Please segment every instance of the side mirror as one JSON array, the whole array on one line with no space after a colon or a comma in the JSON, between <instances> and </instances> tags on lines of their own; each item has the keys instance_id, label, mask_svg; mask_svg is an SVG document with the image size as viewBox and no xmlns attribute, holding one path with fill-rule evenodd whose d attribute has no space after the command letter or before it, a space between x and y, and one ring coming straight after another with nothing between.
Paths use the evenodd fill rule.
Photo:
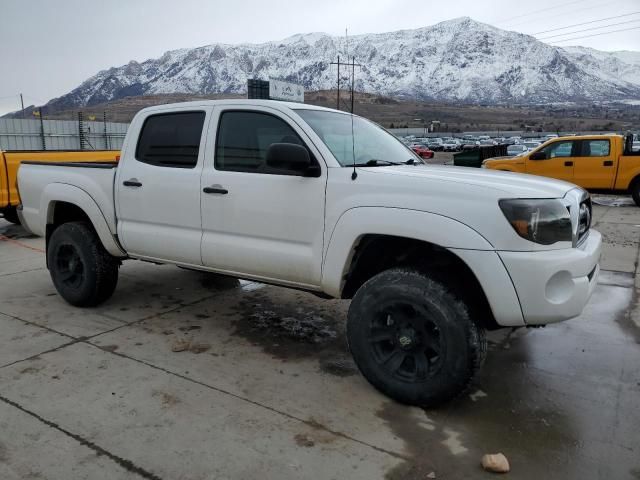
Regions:
<instances>
[{"instance_id":1,"label":"side mirror","mask_svg":"<svg viewBox=\"0 0 640 480\"><path fill-rule=\"evenodd\" d=\"M273 143L267 148L266 155L266 165L272 168L282 170L288 170L302 174L307 174L311 166L311 159L308 150L304 147L300 145L291 143Z\"/></svg>"},{"instance_id":2,"label":"side mirror","mask_svg":"<svg viewBox=\"0 0 640 480\"><path fill-rule=\"evenodd\" d=\"M530 161L531 160L543 160L547 159L547 156L545 152L541 151L537 151L533 153L529 156Z\"/></svg>"}]
</instances>

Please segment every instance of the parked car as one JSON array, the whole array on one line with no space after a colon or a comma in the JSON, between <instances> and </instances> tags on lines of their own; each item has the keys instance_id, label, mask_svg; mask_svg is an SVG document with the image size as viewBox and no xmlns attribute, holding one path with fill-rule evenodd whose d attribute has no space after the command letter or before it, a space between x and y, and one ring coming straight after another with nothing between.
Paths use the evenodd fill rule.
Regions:
<instances>
[{"instance_id":1,"label":"parked car","mask_svg":"<svg viewBox=\"0 0 640 480\"><path fill-rule=\"evenodd\" d=\"M461 148L461 144L454 140L448 140L443 143L443 151L450 152L456 152L460 150Z\"/></svg>"},{"instance_id":2,"label":"parked car","mask_svg":"<svg viewBox=\"0 0 640 480\"><path fill-rule=\"evenodd\" d=\"M16 209L20 202L20 198L17 189L17 172L21 163L26 160L33 160L53 163L62 161L69 162L81 162L85 163L111 161L116 161L121 151L113 150L60 151L0 151L0 212L6 221L17 224L19 220Z\"/></svg>"},{"instance_id":3,"label":"parked car","mask_svg":"<svg viewBox=\"0 0 640 480\"><path fill-rule=\"evenodd\" d=\"M524 145L509 145L507 148L507 155L510 156L515 156L520 155L529 151L527 147Z\"/></svg>"},{"instance_id":4,"label":"parked car","mask_svg":"<svg viewBox=\"0 0 640 480\"><path fill-rule=\"evenodd\" d=\"M620 135L612 134L608 135L594 135L561 137L552 139L530 152L514 158L487 159L483 163L483 167L491 169L519 172L546 176L563 180L573 183L590 190L620 194L631 193L636 204L640 206L640 152L633 152L631 137L626 139Z\"/></svg>"},{"instance_id":5,"label":"parked car","mask_svg":"<svg viewBox=\"0 0 640 480\"><path fill-rule=\"evenodd\" d=\"M422 158L427 159L433 158L434 156L434 152L427 147L423 145L419 144L413 144L410 148L417 154Z\"/></svg>"},{"instance_id":6,"label":"parked car","mask_svg":"<svg viewBox=\"0 0 640 480\"><path fill-rule=\"evenodd\" d=\"M87 308L105 302L116 288L121 261L138 259L282 285L328 297L350 299L345 336L358 368L375 387L397 401L417 405L437 405L461 394L470 384L483 363L487 348L485 329L541 325L579 316L597 284L601 237L581 212L590 209L589 193L565 182L514 175L507 181L502 173L442 166L418 167L404 145L383 129L362 117L313 105L259 100L219 100L155 106L138 111L127 132L119 163L87 164L23 162L17 174L22 203L19 214L27 230L46 238L46 261L55 289L70 304Z\"/></svg>"},{"instance_id":7,"label":"parked car","mask_svg":"<svg viewBox=\"0 0 640 480\"><path fill-rule=\"evenodd\" d=\"M442 151L444 150L442 138L431 138L427 143L427 145L430 150L437 151Z\"/></svg>"}]
</instances>

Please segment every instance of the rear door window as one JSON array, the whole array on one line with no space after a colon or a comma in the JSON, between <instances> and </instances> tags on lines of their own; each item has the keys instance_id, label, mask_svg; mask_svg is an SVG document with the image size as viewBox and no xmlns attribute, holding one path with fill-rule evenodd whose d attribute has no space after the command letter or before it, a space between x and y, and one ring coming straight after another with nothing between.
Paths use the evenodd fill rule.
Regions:
<instances>
[{"instance_id":1,"label":"rear door window","mask_svg":"<svg viewBox=\"0 0 640 480\"><path fill-rule=\"evenodd\" d=\"M586 140L582 142L582 149L581 156L586 157L604 157L609 156L610 152L610 140Z\"/></svg>"},{"instance_id":2,"label":"rear door window","mask_svg":"<svg viewBox=\"0 0 640 480\"><path fill-rule=\"evenodd\" d=\"M194 168L197 163L202 133L205 117L205 112L197 111L195 112L180 112L154 115L147 117L141 130L136 150L136 159L141 162L153 165L178 168Z\"/></svg>"}]
</instances>

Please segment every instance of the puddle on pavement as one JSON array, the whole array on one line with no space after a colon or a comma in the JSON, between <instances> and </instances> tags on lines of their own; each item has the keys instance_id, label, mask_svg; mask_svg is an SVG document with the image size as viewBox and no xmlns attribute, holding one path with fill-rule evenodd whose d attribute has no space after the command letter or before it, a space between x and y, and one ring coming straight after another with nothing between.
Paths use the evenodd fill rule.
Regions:
<instances>
[{"instance_id":1,"label":"puddle on pavement","mask_svg":"<svg viewBox=\"0 0 640 480\"><path fill-rule=\"evenodd\" d=\"M321 370L332 375L345 376L355 374L357 370L348 351L345 335L346 310L347 302L336 300L321 300L304 293L287 291L270 287L259 291L251 291L233 310L238 319L233 321L235 335L240 336L261 347L266 353L283 360L309 357L319 359ZM274 302L269 294L278 293L278 300Z\"/></svg>"},{"instance_id":2,"label":"puddle on pavement","mask_svg":"<svg viewBox=\"0 0 640 480\"><path fill-rule=\"evenodd\" d=\"M614 207L635 206L633 199L629 197L624 197L602 196L594 195L592 198L592 202L598 205Z\"/></svg>"}]
</instances>

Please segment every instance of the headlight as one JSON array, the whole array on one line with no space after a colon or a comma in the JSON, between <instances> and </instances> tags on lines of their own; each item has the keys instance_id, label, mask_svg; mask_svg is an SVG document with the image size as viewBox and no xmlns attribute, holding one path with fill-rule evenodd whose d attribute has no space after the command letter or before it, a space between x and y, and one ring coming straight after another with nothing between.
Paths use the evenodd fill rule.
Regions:
<instances>
[{"instance_id":1,"label":"headlight","mask_svg":"<svg viewBox=\"0 0 640 480\"><path fill-rule=\"evenodd\" d=\"M504 199L499 201L499 205L503 213L518 235L533 242L545 245L550 245L560 241L572 241L572 227L569 212L560 200L554 199Z\"/></svg>"}]
</instances>

